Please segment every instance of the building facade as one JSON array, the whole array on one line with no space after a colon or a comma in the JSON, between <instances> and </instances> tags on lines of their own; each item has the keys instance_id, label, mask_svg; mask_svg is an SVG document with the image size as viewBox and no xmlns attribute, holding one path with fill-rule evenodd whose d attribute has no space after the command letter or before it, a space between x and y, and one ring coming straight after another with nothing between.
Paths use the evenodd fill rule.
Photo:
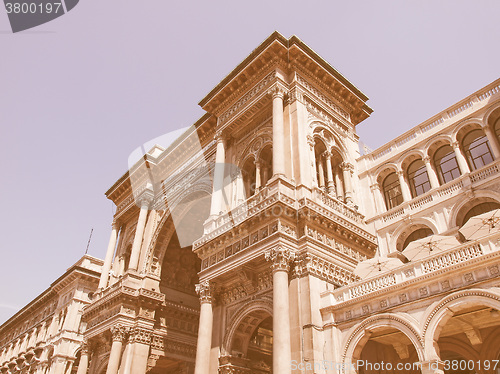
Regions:
<instances>
[{"instance_id":1,"label":"building facade","mask_svg":"<svg viewBox=\"0 0 500 374\"><path fill-rule=\"evenodd\" d=\"M500 234L495 229L476 240L468 240L458 231L470 218L500 207L500 80L496 81L374 151L360 152L355 126L371 115L366 96L297 37L286 38L274 32L199 103L207 113L167 149L157 144L105 193L117 205L105 261L93 260L99 272L71 311L72 341L60 350L56 327L42 334L49 319L61 314L62 307L53 300L48 315L30 321L20 312L0 328L0 368L4 373L96 374L187 373L192 374L249 373L495 373L500 372L500 271ZM457 238L454 246L418 259L404 259L401 252L413 241L433 235ZM400 267L361 280L353 271L358 263L374 257L403 259ZM48 298L42 295L24 309L33 311ZM78 282L68 282L68 289L82 289Z\"/></svg>"}]
</instances>

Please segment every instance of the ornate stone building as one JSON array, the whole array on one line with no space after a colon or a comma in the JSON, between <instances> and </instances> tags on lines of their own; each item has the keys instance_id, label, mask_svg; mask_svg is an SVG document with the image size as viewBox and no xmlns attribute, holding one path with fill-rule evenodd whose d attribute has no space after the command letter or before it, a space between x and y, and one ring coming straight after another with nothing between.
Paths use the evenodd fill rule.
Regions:
<instances>
[{"instance_id":1,"label":"ornate stone building","mask_svg":"<svg viewBox=\"0 0 500 374\"><path fill-rule=\"evenodd\" d=\"M89 285L66 281L66 289L92 291L91 301L82 296L72 310L72 343L63 343L66 332L44 326L61 314L63 292L58 291L49 298L42 295L0 328L1 372L66 374L191 373L374 373L498 373L500 354L500 235L495 228L481 238L470 240L457 231L472 217L500 207L500 80L496 81L374 151L360 152L355 126L371 114L365 95L294 35L288 39L274 32L199 103L207 113L166 150L157 144L105 193L117 205L108 248L97 285L95 274L84 279ZM436 234L454 239L457 244L407 261L399 267L360 279L353 271L358 263L371 258L403 258L401 253L411 242ZM39 317L25 317L24 310L44 310Z\"/></svg>"}]
</instances>

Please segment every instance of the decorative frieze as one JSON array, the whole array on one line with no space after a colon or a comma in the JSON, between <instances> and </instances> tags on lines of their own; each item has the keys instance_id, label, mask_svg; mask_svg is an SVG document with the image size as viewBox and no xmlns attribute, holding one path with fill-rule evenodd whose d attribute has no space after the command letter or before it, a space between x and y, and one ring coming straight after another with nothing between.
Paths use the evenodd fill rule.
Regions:
<instances>
[{"instance_id":1,"label":"decorative frieze","mask_svg":"<svg viewBox=\"0 0 500 374\"><path fill-rule=\"evenodd\" d=\"M300 256L296 262L294 273L295 276L302 277L308 275L312 275L338 286L343 286L354 282L359 279L350 271L312 254L306 254Z\"/></svg>"},{"instance_id":2,"label":"decorative frieze","mask_svg":"<svg viewBox=\"0 0 500 374\"><path fill-rule=\"evenodd\" d=\"M134 327L134 328L130 330L129 337L129 342L133 343L137 343L149 345L151 344L152 336L153 331L140 327Z\"/></svg>"}]
</instances>

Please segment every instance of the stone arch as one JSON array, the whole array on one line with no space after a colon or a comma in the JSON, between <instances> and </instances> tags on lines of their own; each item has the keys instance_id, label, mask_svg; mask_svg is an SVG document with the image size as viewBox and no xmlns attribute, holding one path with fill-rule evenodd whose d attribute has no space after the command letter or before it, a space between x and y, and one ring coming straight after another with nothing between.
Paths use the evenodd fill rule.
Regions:
<instances>
[{"instance_id":1,"label":"stone arch","mask_svg":"<svg viewBox=\"0 0 500 374\"><path fill-rule=\"evenodd\" d=\"M477 190L473 192L473 195L466 199L462 199L456 204L452 208L449 217L448 227L452 228L453 227L461 226L461 221L465 216L466 213L474 206L479 204L483 202L494 202L500 204L500 193L492 190Z\"/></svg>"},{"instance_id":2,"label":"stone arch","mask_svg":"<svg viewBox=\"0 0 500 374\"><path fill-rule=\"evenodd\" d=\"M343 139L324 123L317 120L313 120L309 125L312 130L312 134L313 138L317 138L322 140L324 144L326 149L330 151L337 151L343 160L346 161L348 158L348 154L347 150L344 145ZM322 132L328 136L321 137L320 134Z\"/></svg>"},{"instance_id":3,"label":"stone arch","mask_svg":"<svg viewBox=\"0 0 500 374\"><path fill-rule=\"evenodd\" d=\"M472 130L477 129L481 129L482 131L482 123L481 119L477 118L472 118L461 122L455 126L452 132L451 136L454 141L458 141L461 142L464 135Z\"/></svg>"},{"instance_id":4,"label":"stone arch","mask_svg":"<svg viewBox=\"0 0 500 374\"><path fill-rule=\"evenodd\" d=\"M447 134L438 134L430 139L425 145L423 149L425 155L429 156L429 157L433 158L433 154L435 151L437 149L443 145L451 145L453 142L451 135Z\"/></svg>"},{"instance_id":5,"label":"stone arch","mask_svg":"<svg viewBox=\"0 0 500 374\"><path fill-rule=\"evenodd\" d=\"M396 329L403 333L411 342L416 350L419 361L424 361L424 350L420 330L416 324L409 316L401 314L385 313L373 316L366 319L351 328L347 337L343 343L344 349L342 355L342 372L345 372L345 367L350 367L349 363L356 361L359 357L364 346L369 340L372 330L385 327L391 327Z\"/></svg>"},{"instance_id":6,"label":"stone arch","mask_svg":"<svg viewBox=\"0 0 500 374\"><path fill-rule=\"evenodd\" d=\"M424 314L422 330L422 335L424 346L424 353L427 360L439 359L439 349L436 344L441 331L444 326L455 313L472 305L481 305L493 308L500 311L500 292L496 289L469 289L455 292L445 297L441 300L430 305L427 309Z\"/></svg>"},{"instance_id":7,"label":"stone arch","mask_svg":"<svg viewBox=\"0 0 500 374\"><path fill-rule=\"evenodd\" d=\"M264 127L257 131L252 140L241 152L239 152L236 158L236 164L240 166L240 169L243 165L243 162L247 162L246 161L247 156L253 155L255 159L258 159L261 148L262 150L266 145L270 145L272 148L272 135L266 127Z\"/></svg>"},{"instance_id":8,"label":"stone arch","mask_svg":"<svg viewBox=\"0 0 500 374\"><path fill-rule=\"evenodd\" d=\"M417 218L413 218L407 222L403 221L395 230L391 237L390 248L395 248L398 250L402 250L402 246L404 242L408 237L412 233L417 230L421 228L429 228L435 234L439 233L436 222L432 219L427 217L421 217Z\"/></svg>"},{"instance_id":9,"label":"stone arch","mask_svg":"<svg viewBox=\"0 0 500 374\"><path fill-rule=\"evenodd\" d=\"M176 230L172 214L170 213L175 209L180 209L176 214L180 217L184 217L199 200L195 200L189 201L190 197L203 195L206 198L211 196L211 190L212 186L207 184L201 184L187 190L179 196L175 203L168 213L163 214L155 229L152 239L148 248L145 267L147 272L158 275L158 277L161 273L161 265L163 262L166 250ZM187 204L181 205L187 200L189 200Z\"/></svg>"},{"instance_id":10,"label":"stone arch","mask_svg":"<svg viewBox=\"0 0 500 374\"><path fill-rule=\"evenodd\" d=\"M494 133L495 131L495 125L499 120L500 122L500 105L498 104L490 107L485 113L483 117L482 124L483 128L485 127L489 127Z\"/></svg>"},{"instance_id":11,"label":"stone arch","mask_svg":"<svg viewBox=\"0 0 500 374\"><path fill-rule=\"evenodd\" d=\"M273 310L272 301L267 299L261 299L257 300L254 300L244 304L242 307L237 310L228 325L223 341L222 349L225 355L231 355L237 338L241 338L238 335L238 329L244 322L247 317L260 312L262 315L261 320L254 324L254 328L267 317L273 315ZM249 342L241 342L241 351L245 350Z\"/></svg>"},{"instance_id":12,"label":"stone arch","mask_svg":"<svg viewBox=\"0 0 500 374\"><path fill-rule=\"evenodd\" d=\"M374 173L375 177L375 181L381 186L383 181L387 175L391 174L393 172L397 172L398 170L397 166L396 164L391 162L380 166Z\"/></svg>"},{"instance_id":13,"label":"stone arch","mask_svg":"<svg viewBox=\"0 0 500 374\"><path fill-rule=\"evenodd\" d=\"M396 164L398 166L403 170L405 170L410 163L417 159L424 159L425 155L424 151L420 149L412 149L402 154L397 161Z\"/></svg>"}]
</instances>

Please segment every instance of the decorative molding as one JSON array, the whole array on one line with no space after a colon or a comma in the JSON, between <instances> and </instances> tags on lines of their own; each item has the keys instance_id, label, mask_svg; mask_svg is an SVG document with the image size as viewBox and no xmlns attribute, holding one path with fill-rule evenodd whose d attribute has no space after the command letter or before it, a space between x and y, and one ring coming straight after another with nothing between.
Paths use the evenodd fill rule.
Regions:
<instances>
[{"instance_id":1,"label":"decorative molding","mask_svg":"<svg viewBox=\"0 0 500 374\"><path fill-rule=\"evenodd\" d=\"M203 281L196 285L195 288L196 292L199 296L201 304L202 303L212 303L213 297L213 291L214 293L213 287L210 283L209 281Z\"/></svg>"}]
</instances>

